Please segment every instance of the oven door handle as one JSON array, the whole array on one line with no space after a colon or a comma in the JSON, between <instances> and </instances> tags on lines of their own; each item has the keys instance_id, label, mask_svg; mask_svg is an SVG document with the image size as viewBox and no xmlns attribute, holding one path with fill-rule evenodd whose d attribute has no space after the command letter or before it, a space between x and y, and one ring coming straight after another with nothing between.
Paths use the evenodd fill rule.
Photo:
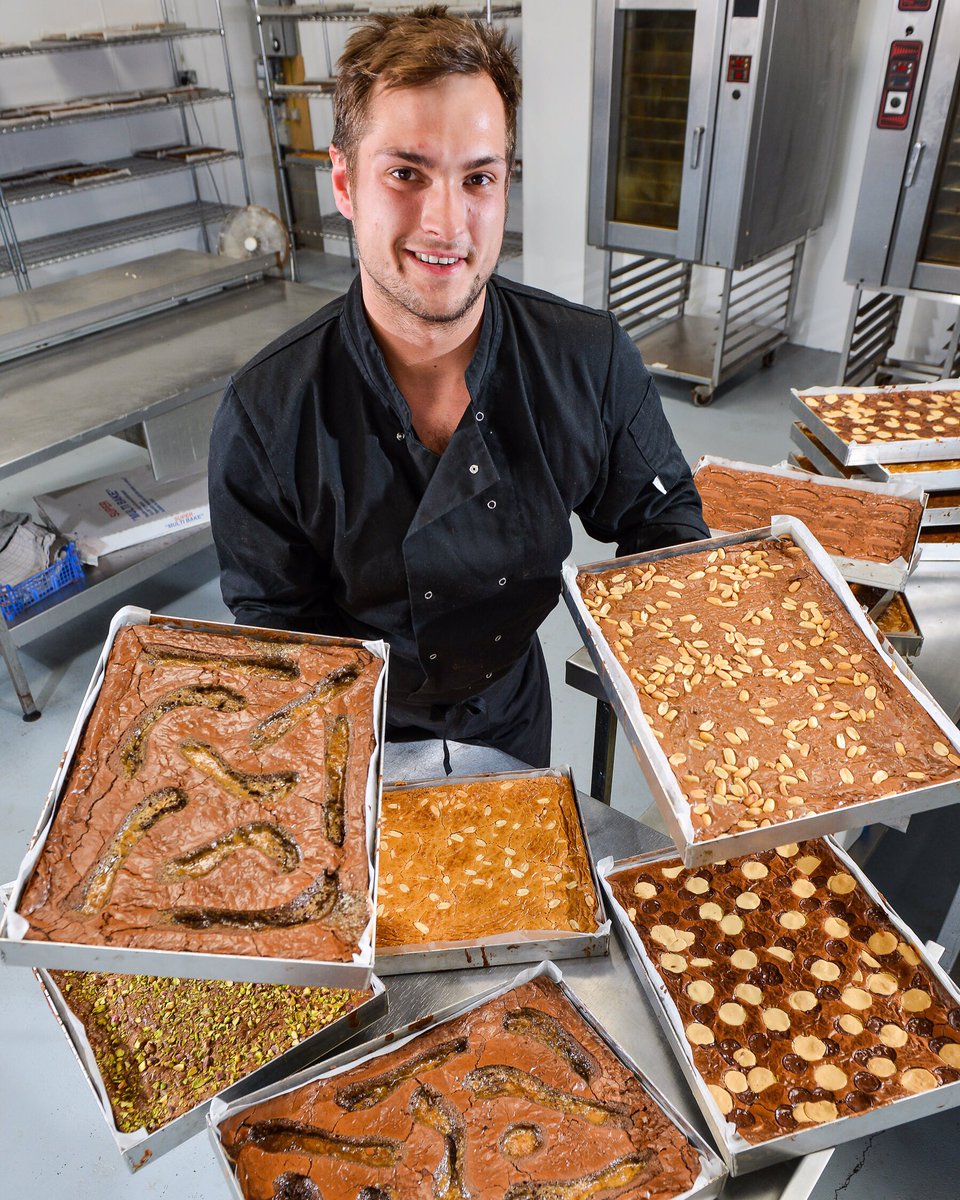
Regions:
<instances>
[{"instance_id":1,"label":"oven door handle","mask_svg":"<svg viewBox=\"0 0 960 1200\"><path fill-rule=\"evenodd\" d=\"M691 149L690 169L694 170L698 169L701 159L701 153L705 127L701 125L694 128Z\"/></svg>"},{"instance_id":2,"label":"oven door handle","mask_svg":"<svg viewBox=\"0 0 960 1200\"><path fill-rule=\"evenodd\" d=\"M912 148L905 175L904 184L904 188L908 188L913 185L918 167L926 144L922 141L917 141Z\"/></svg>"}]
</instances>

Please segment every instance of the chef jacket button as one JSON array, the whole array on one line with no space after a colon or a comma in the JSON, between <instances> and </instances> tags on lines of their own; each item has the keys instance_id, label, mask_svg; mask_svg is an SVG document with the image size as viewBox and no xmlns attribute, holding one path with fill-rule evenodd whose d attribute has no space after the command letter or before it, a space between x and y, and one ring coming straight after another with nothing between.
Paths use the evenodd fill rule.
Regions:
<instances>
[{"instance_id":1,"label":"chef jacket button","mask_svg":"<svg viewBox=\"0 0 960 1200\"><path fill-rule=\"evenodd\" d=\"M482 422L484 418L484 413L479 411L476 415L477 422Z\"/></svg>"},{"instance_id":2,"label":"chef jacket button","mask_svg":"<svg viewBox=\"0 0 960 1200\"><path fill-rule=\"evenodd\" d=\"M487 502L487 508L492 510L497 507L497 503L494 499Z\"/></svg>"},{"instance_id":3,"label":"chef jacket button","mask_svg":"<svg viewBox=\"0 0 960 1200\"><path fill-rule=\"evenodd\" d=\"M492 678L492 673L487 673L485 677L488 680Z\"/></svg>"},{"instance_id":4,"label":"chef jacket button","mask_svg":"<svg viewBox=\"0 0 960 1200\"><path fill-rule=\"evenodd\" d=\"M502 639L502 635L496 635L494 641L499 643Z\"/></svg>"},{"instance_id":5,"label":"chef jacket button","mask_svg":"<svg viewBox=\"0 0 960 1200\"><path fill-rule=\"evenodd\" d=\"M476 464L472 464L469 468L469 472L472 474L477 474L479 470L479 466Z\"/></svg>"},{"instance_id":6,"label":"chef jacket button","mask_svg":"<svg viewBox=\"0 0 960 1200\"><path fill-rule=\"evenodd\" d=\"M434 596L433 595L432 591L427 590L424 594L424 598L428 600L432 598Z\"/></svg>"},{"instance_id":7,"label":"chef jacket button","mask_svg":"<svg viewBox=\"0 0 960 1200\"><path fill-rule=\"evenodd\" d=\"M501 577L499 580L499 586L503 586L505 585L507 581L506 577Z\"/></svg>"},{"instance_id":8,"label":"chef jacket button","mask_svg":"<svg viewBox=\"0 0 960 1200\"><path fill-rule=\"evenodd\" d=\"M437 653L434 652L429 655L429 660L433 661L437 659Z\"/></svg>"},{"instance_id":9,"label":"chef jacket button","mask_svg":"<svg viewBox=\"0 0 960 1200\"><path fill-rule=\"evenodd\" d=\"M404 434L401 430L401 432L397 432L396 436L397 440L403 440L404 436Z\"/></svg>"}]
</instances>

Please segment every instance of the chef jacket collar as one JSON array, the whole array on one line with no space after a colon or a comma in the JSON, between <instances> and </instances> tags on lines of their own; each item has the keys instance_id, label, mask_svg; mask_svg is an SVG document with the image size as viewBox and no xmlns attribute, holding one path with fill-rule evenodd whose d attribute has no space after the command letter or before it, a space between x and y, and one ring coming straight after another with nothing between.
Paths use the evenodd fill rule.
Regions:
<instances>
[{"instance_id":1,"label":"chef jacket collar","mask_svg":"<svg viewBox=\"0 0 960 1200\"><path fill-rule=\"evenodd\" d=\"M408 404L391 376L370 325L363 305L361 284L359 274L352 283L345 299L342 322L345 343L360 370L373 390L394 412L406 433L411 432L411 416ZM465 374L465 380L471 400L468 411L472 423L476 424L476 403L494 364L502 333L502 322L499 299L492 281L488 281L478 343Z\"/></svg>"}]
</instances>

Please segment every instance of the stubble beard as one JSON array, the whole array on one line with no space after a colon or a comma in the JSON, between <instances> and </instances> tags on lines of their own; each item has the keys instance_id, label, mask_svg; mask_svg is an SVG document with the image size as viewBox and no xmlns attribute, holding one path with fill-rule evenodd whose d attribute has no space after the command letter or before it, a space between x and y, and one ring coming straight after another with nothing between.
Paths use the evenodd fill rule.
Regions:
<instances>
[{"instance_id":1,"label":"stubble beard","mask_svg":"<svg viewBox=\"0 0 960 1200\"><path fill-rule=\"evenodd\" d=\"M365 268L367 276L375 286L382 298L396 311L405 318L411 317L431 325L453 325L463 320L472 310L481 296L494 268L485 275L475 274L468 293L455 308L447 310L430 309L413 287L408 286L399 274L395 284L387 283L369 268L363 254L358 245L357 249L358 257Z\"/></svg>"}]
</instances>

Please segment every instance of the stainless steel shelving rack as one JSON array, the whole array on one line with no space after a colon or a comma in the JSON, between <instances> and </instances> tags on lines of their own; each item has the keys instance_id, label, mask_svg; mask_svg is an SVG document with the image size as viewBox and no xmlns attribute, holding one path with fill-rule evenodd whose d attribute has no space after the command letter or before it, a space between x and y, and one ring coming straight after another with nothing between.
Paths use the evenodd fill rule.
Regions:
<instances>
[{"instance_id":1,"label":"stainless steel shelving rack","mask_svg":"<svg viewBox=\"0 0 960 1200\"><path fill-rule=\"evenodd\" d=\"M0 136L24 134L65 126L162 111L178 111L184 145L191 141L186 109L213 102L230 102L235 138L235 149L188 161L156 160L129 156L98 164L119 170L113 177L73 185L44 181L0 186L0 278L13 274L19 291L32 288L31 271L126 244L199 227L207 250L211 248L208 226L220 221L235 206L202 198L198 170L215 163L238 162L245 204L251 199L220 0L214 0L217 25L184 28L173 22L168 29L141 30L104 37L78 35L67 39L42 38L25 45L0 49L0 61L94 49L113 50L132 45L154 44L167 47L174 84L179 80L175 46L183 39L220 38L226 88L199 87L187 93L151 96L145 93L143 100L34 120L8 121L0 124ZM14 212L17 207L69 195L84 196L88 191L189 171L194 191L194 201L155 209L108 222L88 223L58 232L23 240L18 237ZM169 24L167 0L161 0L162 21Z\"/></svg>"},{"instance_id":2,"label":"stainless steel shelving rack","mask_svg":"<svg viewBox=\"0 0 960 1200\"><path fill-rule=\"evenodd\" d=\"M297 236L307 235L349 243L351 262L355 259L351 223L337 212L320 214L316 222L297 219L288 174L290 168L313 172L330 170L329 160L309 156L287 148L281 137L277 106L295 97L332 97L335 85L335 69L326 28L328 23L359 23L372 11L391 12L395 6L371 5L368 9L338 8L334 0L327 4L294 4L262 3L258 0L251 0L255 20L260 56L259 76L265 105L283 218L291 236L290 269L292 279L298 279ZM278 56L278 49L267 50L272 35L264 28L275 22L297 22L302 21L324 23L325 78L298 84L276 83L270 61ZM520 3L495 5L488 3L467 8L455 8L457 14L491 21L520 16ZM522 252L522 236L512 231L505 234L501 258L517 257Z\"/></svg>"}]
</instances>

